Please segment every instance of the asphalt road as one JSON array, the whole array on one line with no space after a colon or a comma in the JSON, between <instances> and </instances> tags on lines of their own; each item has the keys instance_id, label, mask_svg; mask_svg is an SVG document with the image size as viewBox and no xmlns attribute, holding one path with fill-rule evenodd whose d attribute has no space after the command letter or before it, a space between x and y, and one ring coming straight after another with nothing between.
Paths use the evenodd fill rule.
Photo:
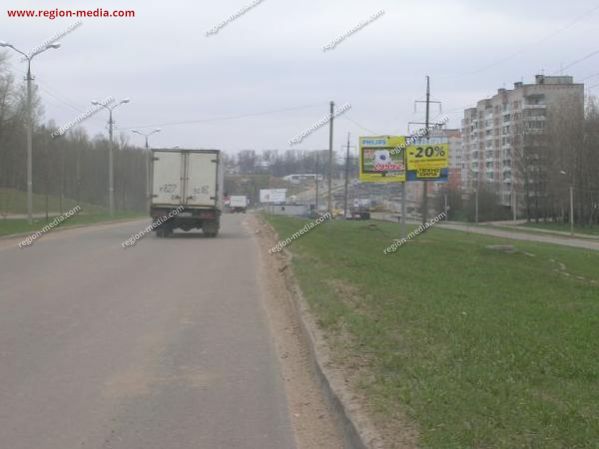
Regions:
<instances>
[{"instance_id":1,"label":"asphalt road","mask_svg":"<svg viewBox=\"0 0 599 449\"><path fill-rule=\"evenodd\" d=\"M283 383L261 297L256 271L257 243L242 227L243 216L227 216L224 220L221 236L215 239L202 238L200 234L181 234L164 240L148 235L133 248L122 249L121 242L147 225L147 221L55 232L43 237L29 248L18 249L20 239L0 240L0 449L63 449L86 448L151 449L283 449L296 447Z\"/></svg>"}]
</instances>

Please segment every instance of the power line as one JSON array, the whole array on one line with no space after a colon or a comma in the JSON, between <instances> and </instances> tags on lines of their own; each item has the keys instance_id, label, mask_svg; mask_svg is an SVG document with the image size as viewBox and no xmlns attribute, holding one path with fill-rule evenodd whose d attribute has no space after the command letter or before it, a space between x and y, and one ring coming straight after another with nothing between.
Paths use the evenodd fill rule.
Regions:
<instances>
[{"instance_id":1,"label":"power line","mask_svg":"<svg viewBox=\"0 0 599 449\"><path fill-rule=\"evenodd\" d=\"M140 129L154 127L162 127L184 125L211 122L234 120L244 118L288 112L299 110L316 108L317 107L322 107L322 104L314 104L312 105L308 105L289 108L245 114L233 116L229 116L217 117L193 120L189 120L177 122L169 122L154 124L141 125L126 127L122 127L123 130Z\"/></svg>"},{"instance_id":2,"label":"power line","mask_svg":"<svg viewBox=\"0 0 599 449\"><path fill-rule=\"evenodd\" d=\"M599 73L595 73L595 74L590 75L580 80L579 81L579 82L583 82L589 79L594 77L599 76Z\"/></svg>"},{"instance_id":3,"label":"power line","mask_svg":"<svg viewBox=\"0 0 599 449\"><path fill-rule=\"evenodd\" d=\"M374 135L381 135L381 133L378 133L364 126L352 119L346 114L345 113L342 117L353 123L357 126L363 130L368 132Z\"/></svg>"},{"instance_id":4,"label":"power line","mask_svg":"<svg viewBox=\"0 0 599 449\"><path fill-rule=\"evenodd\" d=\"M73 101L64 95L56 91L52 86L51 90L45 81L43 83L38 80L35 81L38 87L49 96L57 101L63 105L80 114L84 114L86 111L80 107ZM105 122L101 118L93 116L89 116L86 120L91 120L100 123L104 124Z\"/></svg>"},{"instance_id":5,"label":"power line","mask_svg":"<svg viewBox=\"0 0 599 449\"><path fill-rule=\"evenodd\" d=\"M559 69L561 70L552 73L556 74L562 71L567 69L596 55L599 54L599 50L596 50L579 59L574 61L567 65Z\"/></svg>"},{"instance_id":6,"label":"power line","mask_svg":"<svg viewBox=\"0 0 599 449\"><path fill-rule=\"evenodd\" d=\"M575 17L573 20L563 27L558 29L553 32L534 42L525 46L517 51L505 57L474 71L466 72L460 74L440 76L441 78L446 77L459 77L477 74L503 63L526 52L531 48L544 42L574 26L574 25L587 17L599 9L599 5L597 5L580 15Z\"/></svg>"}]
</instances>

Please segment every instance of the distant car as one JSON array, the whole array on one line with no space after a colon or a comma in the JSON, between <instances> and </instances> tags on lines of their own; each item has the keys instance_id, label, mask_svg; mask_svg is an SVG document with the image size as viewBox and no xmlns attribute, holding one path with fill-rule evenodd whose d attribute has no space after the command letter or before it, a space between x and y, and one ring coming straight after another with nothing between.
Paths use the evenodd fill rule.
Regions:
<instances>
[{"instance_id":1,"label":"distant car","mask_svg":"<svg viewBox=\"0 0 599 449\"><path fill-rule=\"evenodd\" d=\"M351 212L350 212L346 218L346 219L351 220L370 220L371 217L370 212L366 211L353 211Z\"/></svg>"}]
</instances>

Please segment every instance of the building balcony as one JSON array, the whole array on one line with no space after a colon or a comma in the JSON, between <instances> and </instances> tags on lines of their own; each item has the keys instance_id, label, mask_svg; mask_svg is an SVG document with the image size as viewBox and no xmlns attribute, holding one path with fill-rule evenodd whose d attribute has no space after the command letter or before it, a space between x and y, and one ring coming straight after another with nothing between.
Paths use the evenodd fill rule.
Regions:
<instances>
[{"instance_id":1,"label":"building balcony","mask_svg":"<svg viewBox=\"0 0 599 449\"><path fill-rule=\"evenodd\" d=\"M524 105L523 106L523 110L529 109L546 109L547 105L545 104L526 104Z\"/></svg>"}]
</instances>

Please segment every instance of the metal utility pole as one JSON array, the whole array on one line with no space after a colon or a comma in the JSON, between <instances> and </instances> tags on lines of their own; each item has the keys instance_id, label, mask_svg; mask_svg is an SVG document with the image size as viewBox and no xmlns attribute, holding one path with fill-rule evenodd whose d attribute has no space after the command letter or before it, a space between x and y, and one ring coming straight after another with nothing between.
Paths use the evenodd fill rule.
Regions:
<instances>
[{"instance_id":1,"label":"metal utility pole","mask_svg":"<svg viewBox=\"0 0 599 449\"><path fill-rule=\"evenodd\" d=\"M401 234L402 238L407 238L406 209L407 199L406 194L407 196L406 181L401 183L402 200L401 207L401 218L400 216L401 224Z\"/></svg>"},{"instance_id":2,"label":"metal utility pole","mask_svg":"<svg viewBox=\"0 0 599 449\"><path fill-rule=\"evenodd\" d=\"M129 103L131 101L127 98L113 106L109 106L98 101L92 101L92 105L100 106L109 111L109 119L108 123L109 127L109 155L108 159L109 171L108 189L109 197L109 213L112 218L114 215L114 183L113 160L114 145L113 140L113 127L114 123L113 116L113 110L123 104Z\"/></svg>"},{"instance_id":3,"label":"metal utility pole","mask_svg":"<svg viewBox=\"0 0 599 449\"><path fill-rule=\"evenodd\" d=\"M315 182L315 213L318 213L319 199L319 152L316 153Z\"/></svg>"},{"instance_id":4,"label":"metal utility pole","mask_svg":"<svg viewBox=\"0 0 599 449\"><path fill-rule=\"evenodd\" d=\"M44 180L45 184L44 188L45 192L45 221L48 222L49 220L49 170L49 145L47 145L45 152L45 176Z\"/></svg>"},{"instance_id":5,"label":"metal utility pole","mask_svg":"<svg viewBox=\"0 0 599 449\"><path fill-rule=\"evenodd\" d=\"M475 223L478 224L479 222L479 192L478 185L477 188L475 190Z\"/></svg>"},{"instance_id":6,"label":"metal utility pole","mask_svg":"<svg viewBox=\"0 0 599 449\"><path fill-rule=\"evenodd\" d=\"M571 180L570 179L569 191L570 211L569 215L570 229L570 234L574 236L574 181L573 176ZM566 176L569 174L566 171L562 170L560 172L561 175Z\"/></svg>"},{"instance_id":7,"label":"metal utility pole","mask_svg":"<svg viewBox=\"0 0 599 449\"><path fill-rule=\"evenodd\" d=\"M328 211L332 218L333 213L332 198L332 184L333 162L333 141L334 119L334 108L335 104L333 100L330 103L330 121L329 144L329 151L328 184Z\"/></svg>"},{"instance_id":8,"label":"metal utility pole","mask_svg":"<svg viewBox=\"0 0 599 449\"><path fill-rule=\"evenodd\" d=\"M151 200L151 181L150 177L151 165L151 152L149 146L149 137L154 134L159 133L162 129L157 128L149 133L143 133L136 130L132 130L131 132L139 135L145 137L146 162L146 181L145 179L146 187L145 191L146 195L146 207L149 212Z\"/></svg>"},{"instance_id":9,"label":"metal utility pole","mask_svg":"<svg viewBox=\"0 0 599 449\"><path fill-rule=\"evenodd\" d=\"M426 76L426 99L424 102L426 105L426 115L424 123L414 122L409 122L412 123L425 124L425 138L428 139L430 135L430 107L431 103L440 104L442 103L438 101L431 101L430 96L430 76ZM423 180L423 186L422 209L423 209L422 216L422 224L426 223L428 219L428 180ZM423 101L416 101L416 103L423 103ZM435 124L436 126L440 124Z\"/></svg>"},{"instance_id":10,"label":"metal utility pole","mask_svg":"<svg viewBox=\"0 0 599 449\"><path fill-rule=\"evenodd\" d=\"M426 99L426 106L425 129L425 136L428 140L429 136L429 130L430 108L430 78L428 75L426 78L427 82ZM423 194L422 205L423 209L422 218L422 224L425 224L428 220L428 181L425 179L423 187Z\"/></svg>"},{"instance_id":11,"label":"metal utility pole","mask_svg":"<svg viewBox=\"0 0 599 449\"><path fill-rule=\"evenodd\" d=\"M27 59L28 67L26 78L27 84L27 161L27 200L28 222L31 225L33 221L33 212L32 197L33 193L32 180L32 143L33 123L32 100L32 88L31 84L33 80L31 73L31 60Z\"/></svg>"},{"instance_id":12,"label":"metal utility pole","mask_svg":"<svg viewBox=\"0 0 599 449\"><path fill-rule=\"evenodd\" d=\"M348 212L348 191L349 173L349 169L350 147L350 143L351 135L352 134L348 133L347 148L346 152L345 171L345 176L344 199L344 219L347 218Z\"/></svg>"},{"instance_id":13,"label":"metal utility pole","mask_svg":"<svg viewBox=\"0 0 599 449\"><path fill-rule=\"evenodd\" d=\"M569 189L570 203L570 234L574 236L574 186L570 185Z\"/></svg>"},{"instance_id":14,"label":"metal utility pole","mask_svg":"<svg viewBox=\"0 0 599 449\"><path fill-rule=\"evenodd\" d=\"M111 108L109 111L109 176L109 213L112 218L114 215L114 173L113 154L114 150L113 137L113 112Z\"/></svg>"},{"instance_id":15,"label":"metal utility pole","mask_svg":"<svg viewBox=\"0 0 599 449\"><path fill-rule=\"evenodd\" d=\"M60 43L51 43L31 54L27 54L15 48L12 44L0 41L0 47L7 47L22 55L27 60L27 73L25 79L27 82L27 124L26 126L27 136L26 140L27 144L27 201L28 221L29 225L33 223L33 212L32 197L33 193L32 180L32 144L33 122L32 99L32 83L33 79L31 72L31 63L34 57L50 49L56 49L60 48Z\"/></svg>"}]
</instances>

